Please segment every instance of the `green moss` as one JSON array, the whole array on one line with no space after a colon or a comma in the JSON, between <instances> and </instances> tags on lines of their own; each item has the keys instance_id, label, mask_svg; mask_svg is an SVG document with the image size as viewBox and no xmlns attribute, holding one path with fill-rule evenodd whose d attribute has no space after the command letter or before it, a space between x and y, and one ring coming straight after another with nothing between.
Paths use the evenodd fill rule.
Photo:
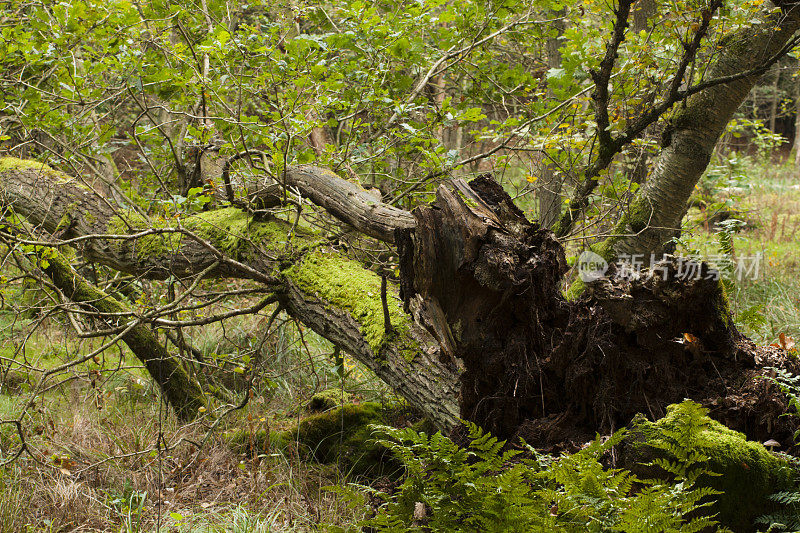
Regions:
<instances>
[{"instance_id":1,"label":"green moss","mask_svg":"<svg viewBox=\"0 0 800 533\"><path fill-rule=\"evenodd\" d=\"M407 337L406 341L399 345L399 351L401 356L408 362L412 362L419 353L421 349L418 343Z\"/></svg>"},{"instance_id":2,"label":"green moss","mask_svg":"<svg viewBox=\"0 0 800 533\"><path fill-rule=\"evenodd\" d=\"M381 294L381 278L357 262L317 248L321 243L320 238L310 230L298 227L290 234L289 227L285 221L277 220L257 221L237 208L225 208L193 215L182 222L183 227L210 242L224 253L237 260L248 261L258 254L274 252L275 258L295 261L282 272L301 289L325 300L330 306L348 311L358 323L369 346L377 355L390 338L408 361L413 360L420 348L410 335L410 319L403 311L400 302L394 297L388 298L389 316L393 331L386 332ZM120 240L116 246L134 246L138 259L144 259L170 254L178 249L184 236L176 232L143 236L132 243ZM132 233L150 228L171 227L167 220L149 220L131 210L122 215L113 217L108 224L108 232L116 234Z\"/></svg>"},{"instance_id":3,"label":"green moss","mask_svg":"<svg viewBox=\"0 0 800 533\"><path fill-rule=\"evenodd\" d=\"M284 453L291 453L296 449L302 458L313 460L323 463L338 463L343 470L358 475L372 475L384 473L388 470L394 470L398 467L392 462L388 451L374 441L373 432L370 426L374 424L385 424L392 413L392 409L375 402L369 402L358 405L348 404L337 409L310 416L302 420L296 427L283 431L271 431L268 438L265 430L253 434L238 432L228 437L229 442L235 450L253 453L273 453L277 451Z\"/></svg>"},{"instance_id":4,"label":"green moss","mask_svg":"<svg viewBox=\"0 0 800 533\"><path fill-rule=\"evenodd\" d=\"M697 480L701 485L710 487L720 492L711 512L718 512L720 523L736 531L753 531L753 520L759 516L774 511L774 503L766 498L770 494L791 487L794 474L788 463L766 449L758 442L748 441L744 435L704 416L699 431L694 435L692 449L710 458L701 466L719 475L702 476ZM633 436L652 455L655 450L647 445L664 439L665 431L678 429L681 418L687 416L687 412L699 408L692 402L686 401L681 404L668 406L668 415L654 423L638 418ZM664 455L659 450L656 455Z\"/></svg>"},{"instance_id":5,"label":"green moss","mask_svg":"<svg viewBox=\"0 0 800 533\"><path fill-rule=\"evenodd\" d=\"M381 295L381 279L377 274L363 268L359 263L322 250L313 250L285 271L286 276L303 290L311 294L315 294L339 308L347 310L360 325L363 334L373 351L377 354L390 336L406 338L407 349L413 350L413 342L408 337L410 322L396 298L388 297L389 317L395 332L386 334Z\"/></svg>"},{"instance_id":6,"label":"green moss","mask_svg":"<svg viewBox=\"0 0 800 533\"><path fill-rule=\"evenodd\" d=\"M714 303L714 307L715 311L727 329L735 327L734 316L730 306L728 295L724 284L721 279L719 283L720 294Z\"/></svg>"},{"instance_id":7,"label":"green moss","mask_svg":"<svg viewBox=\"0 0 800 533\"><path fill-rule=\"evenodd\" d=\"M350 394L340 389L326 389L313 395L309 403L309 410L314 411L326 411L337 407L350 401Z\"/></svg>"},{"instance_id":8,"label":"green moss","mask_svg":"<svg viewBox=\"0 0 800 533\"><path fill-rule=\"evenodd\" d=\"M407 361L413 360L420 348L410 335L410 319L403 311L400 302L394 297L388 298L389 316L393 331L386 331L381 293L381 278L355 261L344 258L335 253L317 249L323 241L310 230L297 227L290 233L287 222L279 220L257 221L242 211L232 207L200 213L187 218L182 223L183 227L210 242L221 251L234 259L248 261L258 254L274 252L274 259L295 260L283 273L301 289L326 301L330 306L348 311L361 327L361 331L373 352L377 355L391 337ZM172 253L178 249L184 236L176 232L141 236L133 245L139 259L151 258ZM113 217L108 224L108 233L126 234L154 227L170 227L167 221L149 220L131 210L122 215ZM120 241L115 246L131 246L130 242Z\"/></svg>"},{"instance_id":9,"label":"green moss","mask_svg":"<svg viewBox=\"0 0 800 533\"><path fill-rule=\"evenodd\" d=\"M244 251L252 248L254 243L258 241L260 236L250 232L252 218L246 213L233 207L229 207L196 214L186 219L182 224L185 228L213 244L224 253L232 257L239 259ZM278 243L263 243L272 249ZM265 224L275 224L270 221ZM252 229L256 229L254 223Z\"/></svg>"},{"instance_id":10,"label":"green moss","mask_svg":"<svg viewBox=\"0 0 800 533\"><path fill-rule=\"evenodd\" d=\"M457 189L457 193L460 198L464 203L466 205L471 208L475 209L475 208L479 207L477 202L473 199L472 198L468 198L462 191L458 190Z\"/></svg>"},{"instance_id":11,"label":"green moss","mask_svg":"<svg viewBox=\"0 0 800 533\"><path fill-rule=\"evenodd\" d=\"M616 241L613 237L592 245L589 249L610 263L615 259L615 253L613 248ZM576 277L564 294L564 297L568 300L577 300L586 288L586 284L580 277Z\"/></svg>"},{"instance_id":12,"label":"green moss","mask_svg":"<svg viewBox=\"0 0 800 533\"><path fill-rule=\"evenodd\" d=\"M590 246L590 250L597 254L610 263L616 259L615 245L626 235L640 232L646 228L652 214L652 209L647 201L634 201L616 224L611 231L611 236L602 241ZM584 281L577 277L564 294L565 298L569 300L577 300L586 288Z\"/></svg>"},{"instance_id":13,"label":"green moss","mask_svg":"<svg viewBox=\"0 0 800 533\"><path fill-rule=\"evenodd\" d=\"M196 214L182 222L184 227L212 243L225 254L242 261L247 261L264 252L273 252L276 257L285 253L296 253L321 244L320 238L314 231L298 226L291 230L285 221L279 219L257 220L237 208L230 207Z\"/></svg>"},{"instance_id":14,"label":"green moss","mask_svg":"<svg viewBox=\"0 0 800 533\"><path fill-rule=\"evenodd\" d=\"M36 169L51 172L55 172L52 168L45 164L34 160L26 160L13 157L2 157L0 160L0 172L13 170L30 169Z\"/></svg>"},{"instance_id":15,"label":"green moss","mask_svg":"<svg viewBox=\"0 0 800 533\"><path fill-rule=\"evenodd\" d=\"M261 251L284 252L288 238L296 251L318 244L318 238L308 230L298 227L290 236L288 227L284 221L276 220L254 220L246 213L236 208L228 207L192 215L181 221L182 227L214 245L222 252L236 260L249 260ZM141 237L135 241L136 256L141 259L150 258L171 253L178 249L185 236L178 233L164 233ZM136 212L130 210L119 216L112 217L108 224L108 232L116 234L133 233L151 228L163 228L178 227L173 222L162 219L149 220ZM127 245L121 241L119 246Z\"/></svg>"},{"instance_id":16,"label":"green moss","mask_svg":"<svg viewBox=\"0 0 800 533\"><path fill-rule=\"evenodd\" d=\"M69 183L71 186L85 190L91 190L86 186L77 182L74 178L64 173L54 169L47 165L39 161L22 159L11 157L2 157L0 160L0 173L15 170L33 169L50 179L60 184Z\"/></svg>"},{"instance_id":17,"label":"green moss","mask_svg":"<svg viewBox=\"0 0 800 533\"><path fill-rule=\"evenodd\" d=\"M115 241L112 245L120 248L130 245L135 251L137 258L143 259L161 256L173 252L179 245L180 237L172 233L146 235L137 239L131 244L127 241ZM160 225L156 219L152 221L132 210L128 210L124 214L112 216L107 225L108 233L121 235L139 232L152 228L163 228L169 226L164 223Z\"/></svg>"},{"instance_id":18,"label":"green moss","mask_svg":"<svg viewBox=\"0 0 800 533\"><path fill-rule=\"evenodd\" d=\"M56 227L57 231L67 228L71 225L73 220L72 215L75 209L75 205L71 204L66 210L60 219Z\"/></svg>"},{"instance_id":19,"label":"green moss","mask_svg":"<svg viewBox=\"0 0 800 533\"><path fill-rule=\"evenodd\" d=\"M586 287L585 282L578 276L570 285L564 293L565 299L570 300L577 300L583 293Z\"/></svg>"}]
</instances>

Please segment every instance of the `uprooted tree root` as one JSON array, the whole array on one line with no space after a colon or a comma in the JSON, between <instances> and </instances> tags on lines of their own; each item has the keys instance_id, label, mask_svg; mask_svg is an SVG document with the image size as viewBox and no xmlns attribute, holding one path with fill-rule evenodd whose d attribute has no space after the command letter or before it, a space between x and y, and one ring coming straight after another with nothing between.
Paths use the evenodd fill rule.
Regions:
<instances>
[{"instance_id":1,"label":"uprooted tree root","mask_svg":"<svg viewBox=\"0 0 800 533\"><path fill-rule=\"evenodd\" d=\"M668 405L690 397L710 409L712 417L756 440L777 439L790 451L795 425L784 416L789 404L777 386L762 378L771 366L799 372L798 362L779 349L757 346L736 329L720 282L706 264L680 265L677 259L658 263L651 274L633 280L611 267L604 277L589 284L580 299L567 301L559 289L567 269L563 249L551 233L528 221L498 184L486 176L467 183L457 180L438 190L435 204L415 209L416 229L396 232L401 264L401 295L406 307L440 342L446 359L463 367L460 403L461 416L504 438L519 436L543 449L570 449L601 432L609 432L628 424L638 412L656 419L664 416Z\"/></svg>"}]
</instances>

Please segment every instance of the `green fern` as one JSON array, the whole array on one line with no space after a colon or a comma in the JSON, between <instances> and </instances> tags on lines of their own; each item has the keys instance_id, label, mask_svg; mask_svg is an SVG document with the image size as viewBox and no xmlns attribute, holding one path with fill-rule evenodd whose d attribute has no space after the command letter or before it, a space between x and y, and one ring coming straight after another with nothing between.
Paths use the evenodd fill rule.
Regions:
<instances>
[{"instance_id":1,"label":"green fern","mask_svg":"<svg viewBox=\"0 0 800 533\"><path fill-rule=\"evenodd\" d=\"M768 526L767 532L791 532L800 530L800 486L796 491L782 491L771 494L768 498L780 505L781 509L771 514L758 517L756 523ZM789 410L781 416L798 416L800 412L800 376L794 375L783 369L777 368L765 368L774 373L774 377L767 375L765 379L777 385L789 400ZM800 459L795 458L787 455L786 458L795 470L800 470ZM800 429L794 433L795 443L800 439Z\"/></svg>"},{"instance_id":2,"label":"green fern","mask_svg":"<svg viewBox=\"0 0 800 533\"><path fill-rule=\"evenodd\" d=\"M392 496L367 488L373 502L381 502L375 514L361 522L357 527L378 532L424 531L439 532L562 532L611 531L628 532L699 531L715 526L715 519L704 512L716 493L711 489L694 486L698 476L709 473L700 466L706 457L689 449L695 432L702 428L703 411L689 411L672 434L667 435L659 445L670 457L656 463L674 477L674 481L641 480L627 470L606 468L601 462L602 457L626 437L625 430L618 431L608 439L596 439L580 452L556 457L540 454L524 443L525 453L506 449L505 444L473 424L466 423L470 444L463 449L439 433L431 436L408 429L378 427L379 442L390 449L406 468L404 480ZM353 506L365 504L363 486L346 494Z\"/></svg>"}]
</instances>

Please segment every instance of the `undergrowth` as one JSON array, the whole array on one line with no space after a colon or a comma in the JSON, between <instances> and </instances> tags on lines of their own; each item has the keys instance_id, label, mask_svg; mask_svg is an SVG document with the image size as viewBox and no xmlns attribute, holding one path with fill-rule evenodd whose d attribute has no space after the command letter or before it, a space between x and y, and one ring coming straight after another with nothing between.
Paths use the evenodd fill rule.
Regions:
<instances>
[{"instance_id":1,"label":"undergrowth","mask_svg":"<svg viewBox=\"0 0 800 533\"><path fill-rule=\"evenodd\" d=\"M767 526L767 532L794 532L800 530L800 485L794 490L779 491L768 497L782 507L778 511L757 518L756 523ZM792 416L797 417L800 413L800 376L793 375L782 369L774 368L775 377L765 377L780 388L789 400L789 410L782 416ZM796 469L800 470L800 459L788 455L784 456ZM794 435L795 443L800 439L800 428Z\"/></svg>"},{"instance_id":2,"label":"undergrowth","mask_svg":"<svg viewBox=\"0 0 800 533\"><path fill-rule=\"evenodd\" d=\"M349 531L366 530L380 532L422 531L431 532L529 532L533 531L584 532L588 531L651 532L675 531L697 532L719 527L709 510L718 492L697 483L700 476L714 474L703 466L707 458L691 446L697 432L704 426L706 412L694 402L684 402L680 407L676 425L654 446L666 453L650 463L665 474L663 479L640 479L628 470L608 467L604 460L606 455L627 436L623 429L606 439L599 437L579 452L558 457L540 454L526 444L522 450L508 450L505 441L499 441L473 424L467 422L470 444L463 449L442 435L381 426L375 429L386 436L378 440L391 450L407 469L401 485L392 493L355 485L349 490L336 489L347 497L354 508L364 508L370 499L376 503L374 512ZM348 531L343 528L331 526L329 531Z\"/></svg>"}]
</instances>

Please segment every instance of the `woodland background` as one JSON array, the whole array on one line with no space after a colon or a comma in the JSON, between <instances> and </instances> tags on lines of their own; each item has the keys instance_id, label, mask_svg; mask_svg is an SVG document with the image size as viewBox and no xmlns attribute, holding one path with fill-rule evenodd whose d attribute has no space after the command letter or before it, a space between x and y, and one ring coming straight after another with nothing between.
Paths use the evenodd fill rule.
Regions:
<instances>
[{"instance_id":1,"label":"woodland background","mask_svg":"<svg viewBox=\"0 0 800 533\"><path fill-rule=\"evenodd\" d=\"M611 531L796 530L800 525L794 433L798 390L795 338L800 338L800 62L796 50L800 17L793 2L690 0L550 1L299 2L10 0L0 3L0 130L0 531ZM441 213L447 193L469 212L534 235L553 300L530 301L532 313L573 302L590 308L604 297L576 279L575 258L589 248L611 260L624 253L663 253L706 261L723 275L710 289L678 288L669 310L704 325L697 331L662 322L667 363L639 366L646 383L684 379L663 370L681 366L739 391L716 398L675 389L652 396L598 395L554 414L542 375L511 368L497 395L479 378L496 367L473 367L452 309L469 309L467 284L449 290L457 305L430 298L409 275L409 255L425 249L402 230L423 231L419 213ZM486 204L491 185L465 185L477 177L496 181L520 211ZM584 379L632 391L641 386L595 365ZM497 397L515 397L520 375L528 402L503 420ZM757 276L736 277L733 264L746 257L761 257ZM700 313L688 303L719 298L725 308ZM755 353L754 371L735 357ZM503 309L498 323L519 321ZM577 337L573 346L605 344ZM486 354L507 350L486 344Z\"/></svg>"}]
</instances>

